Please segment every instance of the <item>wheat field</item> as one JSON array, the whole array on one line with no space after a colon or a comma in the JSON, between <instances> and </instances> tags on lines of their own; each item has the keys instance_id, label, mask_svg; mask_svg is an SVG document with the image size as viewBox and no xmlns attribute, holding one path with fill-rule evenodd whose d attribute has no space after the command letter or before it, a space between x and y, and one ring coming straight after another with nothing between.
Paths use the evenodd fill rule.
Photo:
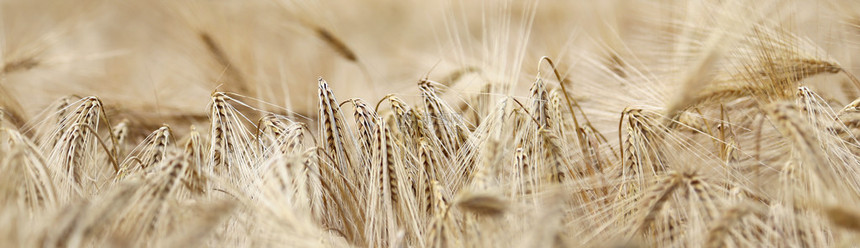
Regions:
<instances>
[{"instance_id":1,"label":"wheat field","mask_svg":"<svg viewBox=\"0 0 860 248\"><path fill-rule=\"evenodd\" d=\"M181 0L0 0L0 247L856 247L860 242L860 69L852 57L860 54L860 3L847 0L654 0L561 1L461 0L424 1Z\"/></svg>"}]
</instances>

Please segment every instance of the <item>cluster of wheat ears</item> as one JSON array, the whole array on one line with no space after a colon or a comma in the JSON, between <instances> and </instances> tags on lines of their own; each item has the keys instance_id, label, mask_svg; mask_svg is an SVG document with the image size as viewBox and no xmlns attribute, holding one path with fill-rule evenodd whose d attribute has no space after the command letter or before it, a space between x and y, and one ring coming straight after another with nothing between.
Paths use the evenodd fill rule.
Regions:
<instances>
[{"instance_id":1,"label":"cluster of wheat ears","mask_svg":"<svg viewBox=\"0 0 860 248\"><path fill-rule=\"evenodd\" d=\"M186 247L190 246L385 247L814 247L850 246L860 242L860 118L860 80L811 41L795 34L782 21L744 16L745 1L703 1L710 16L701 21L689 16L651 30L661 30L653 48L667 51L632 51L605 41L607 54L530 57L515 51L505 59L530 61L526 71L517 60L452 67L442 76L419 75L407 83L415 93L380 92L384 97L360 99L318 77L293 84L316 85L315 111L294 111L266 102L248 89L255 87L248 70L234 66L236 56L208 31L197 31L197 41L219 68L219 87L211 94L205 113L181 113L148 121L139 117L150 109L111 108L123 101L73 95L56 100L36 114L27 112L28 98L0 87L0 247ZM22 79L16 75L49 71L45 56L7 55L2 65L4 82ZM320 25L311 27L319 42L341 60L361 66L361 53L353 51L350 43ZM484 25L513 31L490 37L489 53L526 46L503 35L529 36L513 25ZM539 16L534 9L527 9L526 22ZM473 90L456 90L466 83Z\"/></svg>"}]
</instances>

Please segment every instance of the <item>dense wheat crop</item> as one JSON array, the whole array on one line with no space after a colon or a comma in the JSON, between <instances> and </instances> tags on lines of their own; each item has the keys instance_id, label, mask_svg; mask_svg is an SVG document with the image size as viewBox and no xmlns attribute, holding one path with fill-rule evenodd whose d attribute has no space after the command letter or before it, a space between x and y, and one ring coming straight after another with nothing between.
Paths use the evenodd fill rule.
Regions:
<instances>
[{"instance_id":1,"label":"dense wheat crop","mask_svg":"<svg viewBox=\"0 0 860 248\"><path fill-rule=\"evenodd\" d=\"M860 4L846 0L551 1L463 0L435 1L165 0L0 0L0 247L849 247L860 243L860 82L853 56L860 55Z\"/></svg>"}]
</instances>

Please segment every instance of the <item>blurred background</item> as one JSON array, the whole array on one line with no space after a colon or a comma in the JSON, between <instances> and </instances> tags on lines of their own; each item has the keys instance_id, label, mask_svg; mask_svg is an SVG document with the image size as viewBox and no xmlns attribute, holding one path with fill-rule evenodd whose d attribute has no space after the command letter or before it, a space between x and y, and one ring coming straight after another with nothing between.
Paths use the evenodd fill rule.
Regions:
<instances>
[{"instance_id":1,"label":"blurred background","mask_svg":"<svg viewBox=\"0 0 860 248\"><path fill-rule=\"evenodd\" d=\"M358 97L372 103L390 93L408 100L417 98L416 82L425 76L446 86L447 97L458 100L480 92L486 81L510 85L498 94L522 94L534 80L540 56L552 57L575 87L573 94L585 103L601 104L594 94L610 94L626 81L653 84L671 88L678 71L691 61L678 53L678 43L696 43L695 30L714 28L713 21L731 19L712 16L714 8L737 8L736 17L754 23L771 23L816 46L809 51L839 62L844 69L856 74L852 56L858 54L860 3L846 0L792 1L696 1L674 0L643 1L621 0L593 1L428 1L339 0L323 1L263 0L151 0L129 1L87 0L1 0L0 9L0 53L3 69L0 75L0 96L6 108L19 108L25 117L35 116L63 96L99 96L115 115L141 125L180 124L206 118L210 94L215 91L232 91L237 98L257 108L280 113L294 112L312 119L316 116L318 76L328 80L339 100ZM660 94L636 94L633 88L633 100L657 105L665 97ZM819 83L823 89L838 93L839 101L852 101L838 84ZM625 99L612 106L623 109ZM677 38L680 31L690 41ZM817 80L845 80L837 77Z\"/></svg>"}]
</instances>

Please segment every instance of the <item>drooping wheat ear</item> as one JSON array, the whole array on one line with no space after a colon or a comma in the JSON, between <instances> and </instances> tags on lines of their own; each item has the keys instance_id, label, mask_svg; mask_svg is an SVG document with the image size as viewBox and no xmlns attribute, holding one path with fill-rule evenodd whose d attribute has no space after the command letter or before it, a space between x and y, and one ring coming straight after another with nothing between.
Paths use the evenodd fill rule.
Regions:
<instances>
[{"instance_id":1,"label":"drooping wheat ear","mask_svg":"<svg viewBox=\"0 0 860 248\"><path fill-rule=\"evenodd\" d=\"M436 94L436 90L431 81L427 80L422 80L419 84L419 89L422 95L427 121L430 124L426 126L440 143L444 157L449 158L453 157L463 141L458 133L459 131L458 127L463 125L462 120L455 114L451 111L449 106Z\"/></svg>"},{"instance_id":2,"label":"drooping wheat ear","mask_svg":"<svg viewBox=\"0 0 860 248\"><path fill-rule=\"evenodd\" d=\"M392 94L388 94L377 103L374 113L375 112L379 112L379 107L383 101L388 100L390 105L392 117L394 118L390 119L393 122L391 126L397 128L392 130L397 136L402 137L403 141L407 145L410 150L417 151L419 144L415 142L424 136L419 132L417 134L414 126L416 122L415 112L403 101Z\"/></svg>"},{"instance_id":3,"label":"drooping wheat ear","mask_svg":"<svg viewBox=\"0 0 860 248\"><path fill-rule=\"evenodd\" d=\"M574 106L579 111L584 121L586 126L590 126L592 124L580 105L577 100L571 97L566 85L571 83L570 81L562 77L552 59L546 56L544 56L539 59L538 66L539 70L537 76L538 79L542 78L541 72L540 68L544 61L551 67L553 74L557 80L561 89L563 95L574 125L573 126L576 133L577 143L580 147L580 150L583 155L586 153L586 145L581 130L581 126L575 111Z\"/></svg>"},{"instance_id":4,"label":"drooping wheat ear","mask_svg":"<svg viewBox=\"0 0 860 248\"><path fill-rule=\"evenodd\" d=\"M165 125L145 137L141 147L132 151L128 159L123 162L123 166L118 173L117 180L120 180L130 175L133 175L145 171L149 168L161 162L166 154L169 144L170 146L171 132L169 126Z\"/></svg>"},{"instance_id":5,"label":"drooping wheat ear","mask_svg":"<svg viewBox=\"0 0 860 248\"><path fill-rule=\"evenodd\" d=\"M642 190L646 186L645 175L660 173L665 170L664 159L661 148L663 143L662 130L657 121L650 112L646 112L640 109L627 109L622 114L622 120L619 124L619 129L626 119L626 126L627 138L624 140L625 144L621 147L622 165L621 176L625 178L635 177L638 184L638 190Z\"/></svg>"},{"instance_id":6,"label":"drooping wheat ear","mask_svg":"<svg viewBox=\"0 0 860 248\"><path fill-rule=\"evenodd\" d=\"M445 117L442 113L436 94L435 89L429 82L423 82L418 85L423 97L424 112L426 115L429 125L426 125L435 139L439 140L444 145L450 145L449 138L445 124ZM445 156L448 157L450 150L447 149Z\"/></svg>"},{"instance_id":7,"label":"drooping wheat ear","mask_svg":"<svg viewBox=\"0 0 860 248\"><path fill-rule=\"evenodd\" d=\"M148 145L144 148L143 161L142 165L143 169L145 169L150 166L160 163L164 159L166 155L166 150L170 142L171 134L169 126L165 125L152 133L152 139Z\"/></svg>"},{"instance_id":8,"label":"drooping wheat ear","mask_svg":"<svg viewBox=\"0 0 860 248\"><path fill-rule=\"evenodd\" d=\"M290 155L300 153L303 149L302 145L304 135L303 130L304 128L303 123L295 123L277 115L270 113L261 118L258 130L258 137L264 150L271 150L265 154L275 152L282 155Z\"/></svg>"},{"instance_id":9,"label":"drooping wheat ear","mask_svg":"<svg viewBox=\"0 0 860 248\"><path fill-rule=\"evenodd\" d=\"M235 165L229 160L230 153L236 152L235 142L231 142L235 131L231 125L234 117L227 102L226 95L217 91L212 97L211 124L211 132L210 137L211 141L210 150L210 160L212 164L212 169L219 173L231 171Z\"/></svg>"},{"instance_id":10,"label":"drooping wheat ear","mask_svg":"<svg viewBox=\"0 0 860 248\"><path fill-rule=\"evenodd\" d=\"M86 97L77 108L75 112L67 121L69 126L62 134L59 141L52 149L49 158L51 166L58 166L55 170L66 174L65 178L70 183L71 188L76 190L78 194L82 194L81 187L82 172L89 171L93 173L102 169L97 167L89 167L90 164L85 163L89 156L89 152L94 152L94 139L97 139L95 131L98 130L98 120L101 109L101 103L96 97ZM93 174L87 177L92 178ZM107 155L111 155L109 151Z\"/></svg>"},{"instance_id":11,"label":"drooping wheat ear","mask_svg":"<svg viewBox=\"0 0 860 248\"><path fill-rule=\"evenodd\" d=\"M841 67L837 64L803 50L819 50L812 44L783 30L762 25L756 25L753 29L751 34L747 35L745 42L751 52L742 59L740 66L736 70L740 72L731 75L732 79L742 83L735 87L745 87L742 85L748 85L760 88L755 96L764 103L792 99L794 90L802 80L823 73L838 73L842 71ZM813 51L813 54L821 51ZM860 87L860 84L854 86Z\"/></svg>"},{"instance_id":12,"label":"drooping wheat ear","mask_svg":"<svg viewBox=\"0 0 860 248\"><path fill-rule=\"evenodd\" d=\"M66 148L60 150L66 152L66 157L65 157L62 169L75 184L79 186L80 182L81 172L83 164L80 160L83 160L83 151L85 148L85 140L82 133L83 131L81 126L76 125L67 131L65 137L61 139L62 144L67 144Z\"/></svg>"},{"instance_id":13,"label":"drooping wheat ear","mask_svg":"<svg viewBox=\"0 0 860 248\"><path fill-rule=\"evenodd\" d=\"M304 133L305 127L303 123L294 123L287 127L285 131L281 140L280 146L282 154L296 154L304 149Z\"/></svg>"},{"instance_id":14,"label":"drooping wheat ear","mask_svg":"<svg viewBox=\"0 0 860 248\"><path fill-rule=\"evenodd\" d=\"M538 121L540 127L551 128L550 123L552 123L551 116L550 104L547 91L543 82L539 77L530 89L531 92L532 108L531 112L535 117Z\"/></svg>"},{"instance_id":15,"label":"drooping wheat ear","mask_svg":"<svg viewBox=\"0 0 860 248\"><path fill-rule=\"evenodd\" d=\"M419 110L413 109L409 109L404 117L407 118L408 126L405 127L410 129L408 133L412 134L411 139L406 139L407 143L411 144L414 151L418 147L420 138L426 140L428 144L438 149L439 142L435 137L431 135L427 124L426 117L425 113Z\"/></svg>"},{"instance_id":16,"label":"drooping wheat ear","mask_svg":"<svg viewBox=\"0 0 860 248\"><path fill-rule=\"evenodd\" d=\"M283 130L287 124L282 123L274 113L267 113L257 121L257 129L255 133L256 138L259 143L261 153L267 156L271 153L273 153L273 148L277 146L278 140L282 135Z\"/></svg>"}]
</instances>

